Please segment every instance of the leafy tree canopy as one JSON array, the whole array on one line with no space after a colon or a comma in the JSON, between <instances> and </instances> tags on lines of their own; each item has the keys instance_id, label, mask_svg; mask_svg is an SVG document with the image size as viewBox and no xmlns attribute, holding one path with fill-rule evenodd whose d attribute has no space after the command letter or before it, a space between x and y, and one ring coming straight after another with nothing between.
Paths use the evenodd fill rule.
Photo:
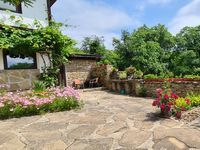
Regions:
<instances>
[{"instance_id":1,"label":"leafy tree canopy","mask_svg":"<svg viewBox=\"0 0 200 150\"><path fill-rule=\"evenodd\" d=\"M82 41L81 51L82 49L85 53L92 54L98 54L103 56L105 54L106 50L104 43L104 41L103 37L99 37L94 35L94 36L84 38L83 43Z\"/></svg>"},{"instance_id":2,"label":"leafy tree canopy","mask_svg":"<svg viewBox=\"0 0 200 150\"><path fill-rule=\"evenodd\" d=\"M121 62L119 67L120 69L124 69L132 65L136 67L138 70L142 70L145 73L152 73L159 74L167 71L167 64L165 61L168 57L165 53L172 48L175 44L175 40L173 36L168 31L165 26L159 24L159 25L150 28L145 25L130 33L126 31L123 31L122 34L121 40L115 39L113 41L115 49L115 50L121 58Z\"/></svg>"}]
</instances>

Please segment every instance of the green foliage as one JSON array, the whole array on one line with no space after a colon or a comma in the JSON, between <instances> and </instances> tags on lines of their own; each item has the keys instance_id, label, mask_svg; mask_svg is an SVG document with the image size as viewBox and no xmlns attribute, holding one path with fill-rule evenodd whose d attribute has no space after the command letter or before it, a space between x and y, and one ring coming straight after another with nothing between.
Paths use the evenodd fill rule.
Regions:
<instances>
[{"instance_id":1,"label":"green foliage","mask_svg":"<svg viewBox=\"0 0 200 150\"><path fill-rule=\"evenodd\" d=\"M149 73L153 73L158 74L167 70L167 65L166 60L167 60L169 56L165 50L169 50L174 46L175 42L174 38L173 37L167 30L163 25L158 25L154 27L150 28L144 25L144 26L139 28L131 33L124 31L123 30L121 40L114 39L114 44L115 50L121 59L120 64L118 67L121 69L123 69L134 64L135 68L142 71L146 74Z\"/></svg>"},{"instance_id":2,"label":"green foliage","mask_svg":"<svg viewBox=\"0 0 200 150\"><path fill-rule=\"evenodd\" d=\"M143 76L143 72L140 70L136 70L134 74L134 78L139 79L141 79Z\"/></svg>"},{"instance_id":3,"label":"green foliage","mask_svg":"<svg viewBox=\"0 0 200 150\"><path fill-rule=\"evenodd\" d=\"M12 110L11 112L12 107L11 109L11 104L7 103L3 105L5 106L3 107L1 107L0 110L0 119L4 119L9 118L12 114Z\"/></svg>"},{"instance_id":4,"label":"green foliage","mask_svg":"<svg viewBox=\"0 0 200 150\"><path fill-rule=\"evenodd\" d=\"M118 70L115 68L113 68L109 76L111 80L112 79L117 79L118 77Z\"/></svg>"},{"instance_id":5,"label":"green foliage","mask_svg":"<svg viewBox=\"0 0 200 150\"><path fill-rule=\"evenodd\" d=\"M102 55L102 57L105 53L106 49L104 45L104 41L103 37L93 36L91 37L87 37L83 40L82 44L81 49L82 50L86 53L91 54L95 54Z\"/></svg>"},{"instance_id":6,"label":"green foliage","mask_svg":"<svg viewBox=\"0 0 200 150\"><path fill-rule=\"evenodd\" d=\"M128 76L133 76L136 71L136 68L131 66L125 69L125 70Z\"/></svg>"},{"instance_id":7,"label":"green foliage","mask_svg":"<svg viewBox=\"0 0 200 150\"><path fill-rule=\"evenodd\" d=\"M46 104L39 107L41 108L37 108L33 105L34 106L30 106L24 107L20 105L16 105L15 107L11 107L13 106L9 104L5 104L3 108L2 106L0 109L0 119L5 119L13 117L17 117L18 118L24 116L28 116L42 114L46 112L55 112L69 110L77 108L80 106L78 101L72 98L67 98L69 99L63 98L58 98L50 104Z\"/></svg>"},{"instance_id":8,"label":"green foliage","mask_svg":"<svg viewBox=\"0 0 200 150\"><path fill-rule=\"evenodd\" d=\"M191 103L187 103L186 99L181 97L180 97L176 99L175 103L175 107L179 109L184 108L187 110L189 110L191 107Z\"/></svg>"},{"instance_id":9,"label":"green foliage","mask_svg":"<svg viewBox=\"0 0 200 150\"><path fill-rule=\"evenodd\" d=\"M142 86L142 87L139 88L138 96L142 97L146 97L147 95L147 89Z\"/></svg>"},{"instance_id":10,"label":"green foliage","mask_svg":"<svg viewBox=\"0 0 200 150\"><path fill-rule=\"evenodd\" d=\"M200 76L198 75L185 75L184 78L188 78L200 80Z\"/></svg>"},{"instance_id":11,"label":"green foliage","mask_svg":"<svg viewBox=\"0 0 200 150\"><path fill-rule=\"evenodd\" d=\"M144 75L144 79L155 79L160 78L156 75L152 74L146 74L148 75Z\"/></svg>"},{"instance_id":12,"label":"green foliage","mask_svg":"<svg viewBox=\"0 0 200 150\"><path fill-rule=\"evenodd\" d=\"M119 74L119 78L122 79L126 79L127 77L127 73L124 71L120 71Z\"/></svg>"},{"instance_id":13,"label":"green foliage","mask_svg":"<svg viewBox=\"0 0 200 150\"><path fill-rule=\"evenodd\" d=\"M64 98L58 98L50 105L49 110L52 112L57 112L67 110L74 109L78 107L79 105L79 103L72 98L71 98L67 100Z\"/></svg>"},{"instance_id":14,"label":"green foliage","mask_svg":"<svg viewBox=\"0 0 200 150\"><path fill-rule=\"evenodd\" d=\"M119 66L118 65L118 63L120 59L117 53L115 52L117 51L110 50L106 50L104 54L103 55L102 54L103 58L101 62L104 64L110 64L114 66L115 67Z\"/></svg>"},{"instance_id":15,"label":"green foliage","mask_svg":"<svg viewBox=\"0 0 200 150\"><path fill-rule=\"evenodd\" d=\"M36 0L3 0L3 2L8 3L15 6L19 5L20 3L24 3L26 7L27 6L32 6L32 3Z\"/></svg>"},{"instance_id":16,"label":"green foliage","mask_svg":"<svg viewBox=\"0 0 200 150\"><path fill-rule=\"evenodd\" d=\"M199 69L200 63L200 59L199 59L200 57L197 57L197 53L194 52L196 51L190 50L186 50L184 51L178 52L174 52L172 56L170 57L172 57L171 61L172 65L171 63L171 68L170 68L174 74L178 75L182 74L183 75L193 74L197 73L195 71L198 67Z\"/></svg>"},{"instance_id":17,"label":"green foliage","mask_svg":"<svg viewBox=\"0 0 200 150\"><path fill-rule=\"evenodd\" d=\"M129 66L134 65L137 69L142 71L146 74L155 74L159 76L168 77L187 75L189 74L200 75L200 34L199 29L200 31L200 26L194 27L186 27L181 30L181 32L174 36L162 25L158 25L153 27L148 27L145 25L135 30L131 33L123 30L122 34L121 39L114 39L113 42L116 52L120 60L118 60L117 67L122 70Z\"/></svg>"},{"instance_id":18,"label":"green foliage","mask_svg":"<svg viewBox=\"0 0 200 150\"><path fill-rule=\"evenodd\" d=\"M50 26L44 27L41 26L39 22L35 21L35 25L38 29L32 30L26 29L22 30L18 28L14 28L9 26L3 25L2 24L2 28L0 31L0 49L2 49L9 52L10 54L14 55L18 55L31 56L37 52L42 54L44 53L48 55L50 61L51 61L50 65L51 64L50 68L47 68L47 66L45 66L43 74L41 75L41 79L48 83L48 86L55 85L57 84L57 76L59 71L60 66L61 66L67 61L67 57L69 54L75 43L72 39L67 36L62 34L60 29L63 25L60 23L50 22ZM19 66L19 65L23 67L24 67L23 63L16 66L12 66L15 68ZM51 70L58 70L57 72ZM44 59L44 64L46 64L45 60Z\"/></svg>"},{"instance_id":19,"label":"green foliage","mask_svg":"<svg viewBox=\"0 0 200 150\"><path fill-rule=\"evenodd\" d=\"M46 87L46 84L44 82L40 81L36 81L35 83L34 81L34 87L33 88L34 92L41 92L45 91Z\"/></svg>"},{"instance_id":20,"label":"green foliage","mask_svg":"<svg viewBox=\"0 0 200 150\"><path fill-rule=\"evenodd\" d=\"M198 94L189 94L186 98L190 100L191 106L194 107L200 106L200 95Z\"/></svg>"},{"instance_id":21,"label":"green foliage","mask_svg":"<svg viewBox=\"0 0 200 150\"><path fill-rule=\"evenodd\" d=\"M46 68L46 70L42 73L40 75L39 79L44 82L44 84L48 87L56 86L58 84L58 80L57 75L59 73L59 69L56 67L52 68Z\"/></svg>"}]
</instances>

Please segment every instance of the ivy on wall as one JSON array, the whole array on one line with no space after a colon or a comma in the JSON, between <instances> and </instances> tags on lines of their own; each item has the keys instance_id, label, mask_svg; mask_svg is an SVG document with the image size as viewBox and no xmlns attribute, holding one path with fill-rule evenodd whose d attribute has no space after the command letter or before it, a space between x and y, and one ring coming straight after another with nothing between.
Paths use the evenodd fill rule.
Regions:
<instances>
[{"instance_id":1,"label":"ivy on wall","mask_svg":"<svg viewBox=\"0 0 200 150\"><path fill-rule=\"evenodd\" d=\"M36 53L36 52L41 54L42 57L44 54L49 56L49 60L51 61L51 65L50 68L49 68L45 66L44 71L44 73L48 73L46 72L47 71L53 70L54 74L53 76L55 79L55 71L56 69L58 73L59 68L67 61L67 57L70 51L73 47L75 45L75 41L65 35L63 35L60 29L63 25L60 23L52 22L51 21L50 26L44 27L42 27L38 21L35 21L35 25L36 29L32 30L24 27L26 26L22 24L18 27L14 27L8 26L4 24L0 24L0 49L1 49L8 52L13 55L20 56L18 55L30 56ZM45 64L46 64L45 59L43 59L44 63ZM48 77L50 75L49 74L46 76Z\"/></svg>"}]
</instances>

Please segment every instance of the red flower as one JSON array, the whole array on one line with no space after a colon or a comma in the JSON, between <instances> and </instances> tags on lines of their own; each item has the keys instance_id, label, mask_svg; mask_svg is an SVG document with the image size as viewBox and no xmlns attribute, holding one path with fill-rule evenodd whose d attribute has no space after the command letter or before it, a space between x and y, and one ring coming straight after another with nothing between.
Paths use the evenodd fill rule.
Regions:
<instances>
[{"instance_id":1,"label":"red flower","mask_svg":"<svg viewBox=\"0 0 200 150\"><path fill-rule=\"evenodd\" d=\"M165 100L168 100L169 98L168 94L165 94L164 97Z\"/></svg>"},{"instance_id":2,"label":"red flower","mask_svg":"<svg viewBox=\"0 0 200 150\"><path fill-rule=\"evenodd\" d=\"M153 100L152 106L157 106L159 103L158 99L157 101L156 99L154 102Z\"/></svg>"},{"instance_id":3,"label":"red flower","mask_svg":"<svg viewBox=\"0 0 200 150\"><path fill-rule=\"evenodd\" d=\"M188 99L185 100L188 105L190 104L190 100Z\"/></svg>"},{"instance_id":4,"label":"red flower","mask_svg":"<svg viewBox=\"0 0 200 150\"><path fill-rule=\"evenodd\" d=\"M166 112L168 113L171 109L171 105L167 105L166 108Z\"/></svg>"},{"instance_id":5,"label":"red flower","mask_svg":"<svg viewBox=\"0 0 200 150\"><path fill-rule=\"evenodd\" d=\"M159 88L157 89L156 90L157 95L162 95L162 91L163 93L162 89Z\"/></svg>"},{"instance_id":6,"label":"red flower","mask_svg":"<svg viewBox=\"0 0 200 150\"><path fill-rule=\"evenodd\" d=\"M176 116L179 120L181 117L181 112L177 112L176 115Z\"/></svg>"},{"instance_id":7,"label":"red flower","mask_svg":"<svg viewBox=\"0 0 200 150\"><path fill-rule=\"evenodd\" d=\"M163 102L160 106L161 110L164 110L165 108L165 104Z\"/></svg>"},{"instance_id":8,"label":"red flower","mask_svg":"<svg viewBox=\"0 0 200 150\"><path fill-rule=\"evenodd\" d=\"M178 95L177 95L173 93L171 93L171 98L178 99Z\"/></svg>"},{"instance_id":9,"label":"red flower","mask_svg":"<svg viewBox=\"0 0 200 150\"><path fill-rule=\"evenodd\" d=\"M171 106L174 104L171 102L169 102L168 105Z\"/></svg>"},{"instance_id":10,"label":"red flower","mask_svg":"<svg viewBox=\"0 0 200 150\"><path fill-rule=\"evenodd\" d=\"M186 109L183 105L181 108L182 111L186 111Z\"/></svg>"}]
</instances>

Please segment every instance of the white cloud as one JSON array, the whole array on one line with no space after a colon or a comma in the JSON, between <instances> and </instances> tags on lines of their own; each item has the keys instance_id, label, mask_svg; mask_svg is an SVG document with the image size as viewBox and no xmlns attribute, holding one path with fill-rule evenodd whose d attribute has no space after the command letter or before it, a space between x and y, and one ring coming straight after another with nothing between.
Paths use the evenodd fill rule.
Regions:
<instances>
[{"instance_id":1,"label":"white cloud","mask_svg":"<svg viewBox=\"0 0 200 150\"><path fill-rule=\"evenodd\" d=\"M107 47L110 48L112 47L112 37L118 36L118 32L122 29L128 27L132 27L132 28L138 25L139 23L135 18L122 11L113 8L109 6L104 3L96 1L80 0L59 0L55 5L53 8L53 14L56 20L58 21L62 21L67 20L67 23L71 25L76 26L75 28L70 28L64 32L67 33L74 38L80 42L84 37L93 35L104 36L105 38L105 42Z\"/></svg>"},{"instance_id":2,"label":"white cloud","mask_svg":"<svg viewBox=\"0 0 200 150\"><path fill-rule=\"evenodd\" d=\"M170 23L169 26L169 30L174 34L178 33L183 27L188 26L195 26L200 25L200 10L199 12L200 4L200 0L192 0L190 3L181 8L173 19Z\"/></svg>"},{"instance_id":3,"label":"white cloud","mask_svg":"<svg viewBox=\"0 0 200 150\"><path fill-rule=\"evenodd\" d=\"M167 4L173 1L171 0L147 0L147 3L154 4Z\"/></svg>"},{"instance_id":4,"label":"white cloud","mask_svg":"<svg viewBox=\"0 0 200 150\"><path fill-rule=\"evenodd\" d=\"M137 7L138 10L142 12L146 9L144 8L146 8L151 5L155 5L166 6L166 5L171 3L173 0L141 0Z\"/></svg>"}]
</instances>

